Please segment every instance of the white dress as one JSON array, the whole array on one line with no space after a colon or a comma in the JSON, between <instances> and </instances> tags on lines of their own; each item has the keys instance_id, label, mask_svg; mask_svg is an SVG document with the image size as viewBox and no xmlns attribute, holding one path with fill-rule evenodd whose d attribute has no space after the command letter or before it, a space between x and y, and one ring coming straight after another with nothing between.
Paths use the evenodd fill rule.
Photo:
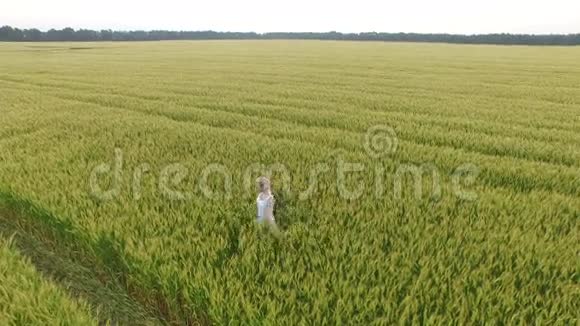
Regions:
<instances>
[{"instance_id":1,"label":"white dress","mask_svg":"<svg viewBox=\"0 0 580 326\"><path fill-rule=\"evenodd\" d=\"M269 196L264 199L260 199L260 195L258 195L257 200L257 221L258 223L262 223L268 219L267 212L268 208L272 207L273 200L273 196L270 194ZM274 216L271 216L271 221L274 222Z\"/></svg>"}]
</instances>

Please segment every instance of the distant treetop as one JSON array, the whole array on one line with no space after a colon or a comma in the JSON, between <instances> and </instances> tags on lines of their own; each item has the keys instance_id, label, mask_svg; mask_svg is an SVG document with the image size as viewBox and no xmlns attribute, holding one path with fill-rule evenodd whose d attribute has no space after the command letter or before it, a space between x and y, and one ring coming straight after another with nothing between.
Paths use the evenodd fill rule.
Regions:
<instances>
[{"instance_id":1,"label":"distant treetop","mask_svg":"<svg viewBox=\"0 0 580 326\"><path fill-rule=\"evenodd\" d=\"M559 34L541 35L519 34L484 34L474 35L440 34L400 33L378 33L374 32L358 33L341 33L337 32L315 33L297 33L285 32L269 33L237 32L193 31L166 31L162 30L144 31L119 31L105 30L97 31L85 29L75 30L71 28L65 28L61 30L51 29L47 31L41 31L37 29L21 29L3 25L0 29L0 41L27 42L52 41L147 41L170 40L259 40L282 39L370 41L451 43L464 44L542 45L580 45L580 34Z\"/></svg>"}]
</instances>

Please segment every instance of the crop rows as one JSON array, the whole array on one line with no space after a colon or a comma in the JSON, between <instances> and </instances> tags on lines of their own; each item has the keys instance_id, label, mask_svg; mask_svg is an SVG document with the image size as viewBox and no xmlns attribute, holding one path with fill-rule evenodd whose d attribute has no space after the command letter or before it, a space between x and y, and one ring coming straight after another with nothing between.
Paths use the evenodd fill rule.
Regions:
<instances>
[{"instance_id":1,"label":"crop rows","mask_svg":"<svg viewBox=\"0 0 580 326\"><path fill-rule=\"evenodd\" d=\"M67 50L51 52L24 44L3 45L0 49L0 195L46 210L81 234L92 255L101 256L103 266L118 274L133 297L168 323L318 324L391 324L397 322L432 322L575 323L580 310L578 249L580 206L580 96L574 87L580 80L577 48L494 47L333 42L232 42L95 43L86 51ZM254 225L255 193L248 190L246 171L257 164L281 164L292 177L286 185L280 172L271 176L279 203L276 213L284 238L278 239ZM98 199L91 192L91 174L102 163L114 165L116 151L122 154L122 176L118 193L110 200ZM436 197L430 189L434 179L426 172L420 199L413 196L413 179L403 178L402 196L396 195L397 170L406 167L430 166L439 173L441 193ZM369 156L365 143L366 131L377 125L392 127L399 143L395 151L378 158ZM351 175L345 182L350 190L365 184L361 197L345 199L337 182L337 162L361 163L365 170ZM453 185L455 170L466 163L480 171L472 184L463 185L477 197L475 201L459 198ZM160 186L166 168L172 164L186 169L188 174L171 188L190 195L181 200L165 195ZM201 177L209 166L218 166L232 178L227 194L218 173L208 181L216 196L203 195ZM320 163L331 168L319 177L317 190L302 198L311 183L311 172ZM102 189L115 184L111 173L98 179ZM137 197L133 180L145 163ZM102 239L113 239L114 246L101 253ZM376 168L385 173L377 182Z\"/></svg>"}]
</instances>

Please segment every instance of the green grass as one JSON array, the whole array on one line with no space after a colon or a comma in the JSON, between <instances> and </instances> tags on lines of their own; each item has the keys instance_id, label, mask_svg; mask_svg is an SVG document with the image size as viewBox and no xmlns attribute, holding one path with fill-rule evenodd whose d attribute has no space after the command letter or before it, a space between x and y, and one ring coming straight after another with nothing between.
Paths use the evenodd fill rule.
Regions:
<instances>
[{"instance_id":1,"label":"green grass","mask_svg":"<svg viewBox=\"0 0 580 326\"><path fill-rule=\"evenodd\" d=\"M69 226L63 223L52 223L52 217L47 213L24 202L18 202L13 198L9 200L0 200L0 242L6 242L6 249L13 249L26 259L28 265L33 265L38 273L37 279L45 278L49 279L52 287L59 287L59 293L65 292L70 296L83 302L83 309L88 310L100 324L132 324L147 325L160 324L154 315L132 299L125 288L120 282L114 270L103 268L91 250L83 247L87 241L80 236L73 233ZM8 293L14 291L14 285L6 285L4 289ZM15 270L11 271L8 264L6 273L21 274ZM56 318L50 322L57 323L66 321ZM37 313L32 310L27 318L33 317ZM26 305L19 307L20 311L26 311Z\"/></svg>"},{"instance_id":2,"label":"green grass","mask_svg":"<svg viewBox=\"0 0 580 326\"><path fill-rule=\"evenodd\" d=\"M0 323L6 325L97 325L97 321L92 317L87 302L77 301L69 297L67 293L39 275L34 266L17 251L9 240L0 239Z\"/></svg>"},{"instance_id":3,"label":"green grass","mask_svg":"<svg viewBox=\"0 0 580 326\"><path fill-rule=\"evenodd\" d=\"M42 212L48 227L64 228L82 239L81 254L97 259L99 267L111 271L135 301L169 323L222 323L309 324L342 323L353 324L409 322L576 323L580 309L578 246L580 208L580 108L578 48L470 46L426 44L284 41L211 41L205 42L93 43L84 51L70 51L71 44L51 43L51 48L38 49L29 44L2 44L0 54L0 194ZM253 226L255 194L243 184L245 169L253 164L283 164L291 172L290 191L280 193L281 175L272 176L281 204L277 213L284 235L280 241ZM308 188L310 172L317 163L327 162L334 167L337 159L365 164L365 171L346 181L351 186L364 181L365 195L352 201L341 198L333 171L322 175L317 192L303 200L298 194ZM422 198L413 198L408 180L401 199L393 194L397 168L405 164L432 164L440 173L442 189L439 200L432 199L427 177ZM122 151L124 172L119 195L110 201L95 200L89 189L90 172L101 163L112 163L116 147ZM209 164L221 164L232 176L231 198L208 199L199 190L200 176ZM377 160L366 154L364 143L366 131L376 125L392 126L398 136L398 151ZM171 163L181 163L190 173L175 189L193 193L187 200L170 200L159 191L160 172ZM464 201L453 194L452 175L458 166L470 162L481 171L469 189L477 194L477 201ZM146 162L150 171L144 174L140 200L132 191L134 173ZM384 196L375 195L376 167L384 169ZM103 188L111 181L104 176L99 182Z\"/></svg>"}]
</instances>

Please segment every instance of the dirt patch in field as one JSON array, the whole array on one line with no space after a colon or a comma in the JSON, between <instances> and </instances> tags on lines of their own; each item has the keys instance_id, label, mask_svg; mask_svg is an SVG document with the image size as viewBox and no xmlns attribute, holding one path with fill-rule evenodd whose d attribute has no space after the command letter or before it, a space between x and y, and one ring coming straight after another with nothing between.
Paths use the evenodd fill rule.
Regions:
<instances>
[{"instance_id":1,"label":"dirt patch in field","mask_svg":"<svg viewBox=\"0 0 580 326\"><path fill-rule=\"evenodd\" d=\"M88 50L95 49L97 48L91 47L70 47L69 50Z\"/></svg>"}]
</instances>

